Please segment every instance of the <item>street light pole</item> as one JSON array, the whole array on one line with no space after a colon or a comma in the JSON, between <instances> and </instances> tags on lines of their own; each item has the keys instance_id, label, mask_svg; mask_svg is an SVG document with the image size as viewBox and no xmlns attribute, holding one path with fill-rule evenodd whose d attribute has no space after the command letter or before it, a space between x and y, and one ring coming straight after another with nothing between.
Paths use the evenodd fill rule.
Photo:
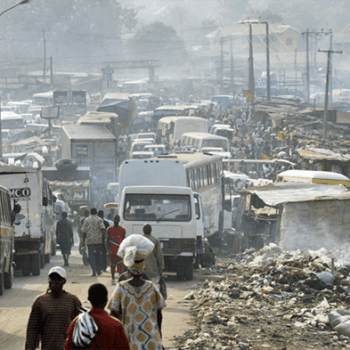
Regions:
<instances>
[{"instance_id":1,"label":"street light pole","mask_svg":"<svg viewBox=\"0 0 350 350\"><path fill-rule=\"evenodd\" d=\"M2 134L2 130L1 113L1 98L0 101L0 160L2 160L3 156L3 151ZM20 5L23 5L30 2L32 0L23 0L18 3L1 12L0 15L1 16L5 13L16 7Z\"/></svg>"}]
</instances>

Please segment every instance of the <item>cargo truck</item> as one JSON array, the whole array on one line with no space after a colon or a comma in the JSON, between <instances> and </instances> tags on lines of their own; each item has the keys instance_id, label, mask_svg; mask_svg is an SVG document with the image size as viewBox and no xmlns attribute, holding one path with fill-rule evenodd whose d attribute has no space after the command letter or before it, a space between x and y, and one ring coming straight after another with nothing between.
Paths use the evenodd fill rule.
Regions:
<instances>
[{"instance_id":1,"label":"cargo truck","mask_svg":"<svg viewBox=\"0 0 350 350\"><path fill-rule=\"evenodd\" d=\"M41 171L33 168L26 168L11 166L0 166L0 184L8 188L10 192L13 205L17 208L14 220L14 226L15 236L14 240L15 246L14 257L15 269L22 270L23 275L27 276L31 273L35 276L40 275L40 269L44 267L45 263L50 262L50 257L55 254L56 243L53 196L48 181L44 179Z\"/></svg>"}]
</instances>

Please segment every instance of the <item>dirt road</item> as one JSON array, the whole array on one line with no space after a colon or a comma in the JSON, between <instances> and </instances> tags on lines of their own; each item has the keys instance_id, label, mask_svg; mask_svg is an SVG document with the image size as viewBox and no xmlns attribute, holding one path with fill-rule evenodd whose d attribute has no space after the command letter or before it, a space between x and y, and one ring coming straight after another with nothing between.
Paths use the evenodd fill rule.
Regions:
<instances>
[{"instance_id":1,"label":"dirt road","mask_svg":"<svg viewBox=\"0 0 350 350\"><path fill-rule=\"evenodd\" d=\"M25 277L20 273L15 272L14 284L11 290L5 290L4 294L0 298L0 349L15 350L24 349L26 332L26 328L31 306L36 296L46 291L48 283L47 276L50 268L57 265L62 266L63 260L59 250L56 256L51 257L50 263L45 265L41 272L40 276L33 276ZM163 316L163 344L166 349L174 348L176 344L174 337L182 334L191 327L191 317L189 311L189 304L182 298L199 286L195 284L202 278L196 275L193 281L181 282L177 281L175 274L165 274L166 278L168 293L167 307L164 311ZM67 282L64 289L78 296L82 302L83 306L90 307L90 304L87 299L87 291L89 286L93 283L99 282L105 284L111 296L115 286L111 285L110 275L108 271L97 277L92 277L90 268L83 265L81 257L78 252L77 247L74 247L70 259L70 266L66 268L67 272Z\"/></svg>"}]
</instances>

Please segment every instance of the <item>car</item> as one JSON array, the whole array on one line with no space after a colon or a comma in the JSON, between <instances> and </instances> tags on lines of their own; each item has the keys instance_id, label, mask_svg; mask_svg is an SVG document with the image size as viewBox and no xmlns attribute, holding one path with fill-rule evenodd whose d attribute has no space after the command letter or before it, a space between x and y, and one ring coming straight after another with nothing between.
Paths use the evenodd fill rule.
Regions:
<instances>
[{"instance_id":1,"label":"car","mask_svg":"<svg viewBox=\"0 0 350 350\"><path fill-rule=\"evenodd\" d=\"M167 152L166 147L165 145L153 144L155 145L148 145L144 146L144 151L146 151L153 152L155 156L156 156L168 153Z\"/></svg>"}]
</instances>

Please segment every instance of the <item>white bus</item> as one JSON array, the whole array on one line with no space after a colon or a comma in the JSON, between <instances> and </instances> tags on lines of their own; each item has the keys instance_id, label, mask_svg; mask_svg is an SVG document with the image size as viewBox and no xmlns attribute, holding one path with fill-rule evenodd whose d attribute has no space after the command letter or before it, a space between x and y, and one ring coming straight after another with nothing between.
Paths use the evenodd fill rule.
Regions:
<instances>
[{"instance_id":1,"label":"white bus","mask_svg":"<svg viewBox=\"0 0 350 350\"><path fill-rule=\"evenodd\" d=\"M220 136L207 133L195 132L187 132L189 133L184 133L182 137L182 146L186 146L190 145L197 149L199 152L204 147L218 147L223 148L225 152L229 152L229 143L227 138L225 137Z\"/></svg>"},{"instance_id":2,"label":"white bus","mask_svg":"<svg viewBox=\"0 0 350 350\"><path fill-rule=\"evenodd\" d=\"M169 146L172 147L177 140L181 140L184 133L189 132L199 132L208 133L208 120L203 118L198 117L182 116L170 116L161 118L158 122L158 130L160 130L163 136L169 135Z\"/></svg>"},{"instance_id":3,"label":"white bus","mask_svg":"<svg viewBox=\"0 0 350 350\"><path fill-rule=\"evenodd\" d=\"M122 191L119 209L119 213L121 220L121 224L126 230L127 235L134 234L143 234L143 226L147 221L152 227L152 234L160 240L162 247L165 263L165 271L177 272L177 278L181 280L185 279L190 280L193 278L193 264L196 258L197 232L199 226L202 230L200 237L202 238L204 225L199 195L192 192L190 188L186 187L170 186L127 186Z\"/></svg>"},{"instance_id":4,"label":"white bus","mask_svg":"<svg viewBox=\"0 0 350 350\"><path fill-rule=\"evenodd\" d=\"M230 219L226 220L226 216L231 217L231 200L230 195L231 191L225 188L226 184L224 178L222 166L222 158L216 155L212 156L199 153L179 153L168 155L158 156L157 158L140 160L125 160L120 167L119 176L119 197L126 186L167 186L190 187L194 192L198 192L202 198L205 217L205 237L208 237L216 233L221 234L223 230L232 227L224 227L224 221L231 223ZM120 203L120 196L117 201Z\"/></svg>"}]
</instances>

